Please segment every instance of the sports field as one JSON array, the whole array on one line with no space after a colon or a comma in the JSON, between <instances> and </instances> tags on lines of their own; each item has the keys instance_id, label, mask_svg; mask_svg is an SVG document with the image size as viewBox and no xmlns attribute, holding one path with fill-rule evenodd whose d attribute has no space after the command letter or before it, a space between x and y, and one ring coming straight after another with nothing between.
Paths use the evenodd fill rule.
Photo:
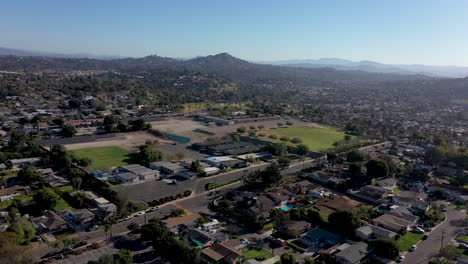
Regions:
<instances>
[{"instance_id":1,"label":"sports field","mask_svg":"<svg viewBox=\"0 0 468 264\"><path fill-rule=\"evenodd\" d=\"M131 152L122 148L114 146L104 146L106 147L86 148L73 150L71 151L79 157L87 157L91 159L91 165L88 167L92 169L97 169L101 170L128 164L132 162Z\"/></svg>"},{"instance_id":2,"label":"sports field","mask_svg":"<svg viewBox=\"0 0 468 264\"><path fill-rule=\"evenodd\" d=\"M281 142L280 139L283 136L290 138L288 139L297 138L301 139L303 144L307 145L311 150L320 151L324 151L328 150L333 149L333 143L341 141L344 139L345 133L339 129L328 127L311 127L302 126L298 127L294 127L280 128L261 131L258 134L262 133L266 135L265 139L277 142ZM268 136L273 134L277 136L277 139L268 138ZM293 145L289 140L285 143ZM354 139L356 137L351 137Z\"/></svg>"}]
</instances>

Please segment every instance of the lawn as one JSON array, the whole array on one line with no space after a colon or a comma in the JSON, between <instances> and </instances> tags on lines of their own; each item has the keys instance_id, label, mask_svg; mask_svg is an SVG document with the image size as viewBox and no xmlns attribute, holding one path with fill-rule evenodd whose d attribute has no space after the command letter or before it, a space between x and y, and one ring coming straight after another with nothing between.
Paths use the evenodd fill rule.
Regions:
<instances>
[{"instance_id":1,"label":"lawn","mask_svg":"<svg viewBox=\"0 0 468 264\"><path fill-rule=\"evenodd\" d=\"M307 145L311 150L320 151L324 151L333 149L333 143L343 141L345 134L344 132L338 129L330 127L307 127L303 126L301 127L294 127L280 128L268 130L261 131L257 134L265 133L266 134L276 134L278 137L278 139L274 139L267 138L265 139L277 142L281 142L279 139L281 136L285 136L290 139L295 138L300 138L303 144ZM352 141L356 139L356 137L352 137ZM288 142L289 145L294 143Z\"/></svg>"},{"instance_id":2,"label":"lawn","mask_svg":"<svg viewBox=\"0 0 468 264\"><path fill-rule=\"evenodd\" d=\"M73 150L71 151L79 157L87 157L91 159L91 164L88 168L94 169L98 169L103 170L128 164L132 162L131 152L126 150L119 147L111 146L105 146L107 147L87 148Z\"/></svg>"},{"instance_id":3,"label":"lawn","mask_svg":"<svg viewBox=\"0 0 468 264\"><path fill-rule=\"evenodd\" d=\"M421 234L417 234L412 232L407 232L406 234L402 236L396 241L397 245L401 252L402 251L408 251L411 247L413 245L422 239L421 238L425 235Z\"/></svg>"},{"instance_id":4,"label":"lawn","mask_svg":"<svg viewBox=\"0 0 468 264\"><path fill-rule=\"evenodd\" d=\"M468 243L468 236L466 235L462 235L458 237L457 238L457 239L465 242L466 243Z\"/></svg>"},{"instance_id":5,"label":"lawn","mask_svg":"<svg viewBox=\"0 0 468 264\"><path fill-rule=\"evenodd\" d=\"M62 210L69 209L76 209L74 208L67 203L64 199L60 198L57 203L53 208L53 210L57 212Z\"/></svg>"},{"instance_id":6,"label":"lawn","mask_svg":"<svg viewBox=\"0 0 468 264\"><path fill-rule=\"evenodd\" d=\"M265 260L274 257L274 255L270 252L266 250L261 248L257 248L249 247L243 251L244 256L248 259L261 259Z\"/></svg>"}]
</instances>

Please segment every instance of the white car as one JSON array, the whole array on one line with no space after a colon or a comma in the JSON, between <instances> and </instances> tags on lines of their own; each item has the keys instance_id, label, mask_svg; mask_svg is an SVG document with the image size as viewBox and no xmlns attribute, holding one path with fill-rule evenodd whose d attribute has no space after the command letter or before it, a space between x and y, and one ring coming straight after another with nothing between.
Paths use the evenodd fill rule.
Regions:
<instances>
[{"instance_id":1,"label":"white car","mask_svg":"<svg viewBox=\"0 0 468 264\"><path fill-rule=\"evenodd\" d=\"M124 220L128 220L134 217L131 215L129 215L125 217Z\"/></svg>"},{"instance_id":2,"label":"white car","mask_svg":"<svg viewBox=\"0 0 468 264\"><path fill-rule=\"evenodd\" d=\"M411 252L415 251L417 248L417 247L418 246L414 245L408 250Z\"/></svg>"},{"instance_id":3,"label":"white car","mask_svg":"<svg viewBox=\"0 0 468 264\"><path fill-rule=\"evenodd\" d=\"M157 207L152 207L147 210L147 212L153 212L159 209L159 207L155 206Z\"/></svg>"},{"instance_id":4,"label":"white car","mask_svg":"<svg viewBox=\"0 0 468 264\"><path fill-rule=\"evenodd\" d=\"M240 238L240 243L243 244L249 244L250 243L249 240L248 240L244 238L242 238L241 240Z\"/></svg>"},{"instance_id":5,"label":"white car","mask_svg":"<svg viewBox=\"0 0 468 264\"><path fill-rule=\"evenodd\" d=\"M419 234L424 234L425 232L425 230L419 227L415 227L417 228L414 228L413 232Z\"/></svg>"},{"instance_id":6,"label":"white car","mask_svg":"<svg viewBox=\"0 0 468 264\"><path fill-rule=\"evenodd\" d=\"M464 243L459 243L458 247L464 249L468 249L468 244Z\"/></svg>"},{"instance_id":7,"label":"white car","mask_svg":"<svg viewBox=\"0 0 468 264\"><path fill-rule=\"evenodd\" d=\"M135 216L142 216L146 214L144 211L142 211L135 213Z\"/></svg>"},{"instance_id":8,"label":"white car","mask_svg":"<svg viewBox=\"0 0 468 264\"><path fill-rule=\"evenodd\" d=\"M405 258L405 256L401 256L397 259L397 263L398 263L402 262Z\"/></svg>"}]
</instances>

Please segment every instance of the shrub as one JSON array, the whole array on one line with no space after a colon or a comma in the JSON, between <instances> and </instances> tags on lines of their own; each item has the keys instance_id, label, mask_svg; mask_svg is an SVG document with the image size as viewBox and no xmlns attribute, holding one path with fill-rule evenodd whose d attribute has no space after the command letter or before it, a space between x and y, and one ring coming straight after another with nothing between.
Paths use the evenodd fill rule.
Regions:
<instances>
[{"instance_id":1,"label":"shrub","mask_svg":"<svg viewBox=\"0 0 468 264\"><path fill-rule=\"evenodd\" d=\"M192 191L190 190L186 190L185 192L184 190L183 196L186 197L190 196L192 193Z\"/></svg>"},{"instance_id":2,"label":"shrub","mask_svg":"<svg viewBox=\"0 0 468 264\"><path fill-rule=\"evenodd\" d=\"M275 135L269 135L268 137L272 139L277 139L277 136Z\"/></svg>"},{"instance_id":3,"label":"shrub","mask_svg":"<svg viewBox=\"0 0 468 264\"><path fill-rule=\"evenodd\" d=\"M291 141L291 142L296 144L301 143L302 143L302 140L301 139L296 137L297 138L293 138Z\"/></svg>"},{"instance_id":4,"label":"shrub","mask_svg":"<svg viewBox=\"0 0 468 264\"><path fill-rule=\"evenodd\" d=\"M281 137L280 140L283 141L289 141L289 138L287 137Z\"/></svg>"}]
</instances>

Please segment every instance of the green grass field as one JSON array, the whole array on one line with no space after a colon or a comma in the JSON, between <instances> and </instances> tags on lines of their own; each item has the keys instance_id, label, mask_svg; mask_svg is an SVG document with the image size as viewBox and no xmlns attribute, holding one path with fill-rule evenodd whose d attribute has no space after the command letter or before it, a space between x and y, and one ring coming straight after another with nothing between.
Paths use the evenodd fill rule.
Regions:
<instances>
[{"instance_id":1,"label":"green grass field","mask_svg":"<svg viewBox=\"0 0 468 264\"><path fill-rule=\"evenodd\" d=\"M274 255L270 252L264 249L260 248L248 248L243 251L244 256L248 259L253 259L260 258L264 257L264 260L274 257Z\"/></svg>"},{"instance_id":2,"label":"green grass field","mask_svg":"<svg viewBox=\"0 0 468 264\"><path fill-rule=\"evenodd\" d=\"M273 133L288 137L289 139L296 138L300 138L303 144L307 145L311 150L320 151L324 151L333 149L333 143L341 141L344 139L345 133L339 129L328 127L318 128L320 127L306 127L296 127L280 128L262 131L256 134L265 133ZM280 136L279 135L278 139L273 139L267 138L265 139L277 142L282 142L279 140ZM290 141L286 143L293 145ZM352 139L356 139L356 137L352 137Z\"/></svg>"},{"instance_id":3,"label":"green grass field","mask_svg":"<svg viewBox=\"0 0 468 264\"><path fill-rule=\"evenodd\" d=\"M124 165L128 164L132 162L131 152L128 151L119 147L111 146L106 147L88 148L73 150L71 151L79 157L87 157L91 159L91 165L88 167L91 169L99 169L101 170Z\"/></svg>"},{"instance_id":4,"label":"green grass field","mask_svg":"<svg viewBox=\"0 0 468 264\"><path fill-rule=\"evenodd\" d=\"M60 198L57 203L53 208L53 210L57 212L62 210L69 209L76 209L74 208L67 203L64 199Z\"/></svg>"},{"instance_id":5,"label":"green grass field","mask_svg":"<svg viewBox=\"0 0 468 264\"><path fill-rule=\"evenodd\" d=\"M401 252L402 251L408 251L411 247L413 245L417 243L424 235L422 234L418 234L410 232L408 232L402 236L396 241L397 245Z\"/></svg>"}]
</instances>

